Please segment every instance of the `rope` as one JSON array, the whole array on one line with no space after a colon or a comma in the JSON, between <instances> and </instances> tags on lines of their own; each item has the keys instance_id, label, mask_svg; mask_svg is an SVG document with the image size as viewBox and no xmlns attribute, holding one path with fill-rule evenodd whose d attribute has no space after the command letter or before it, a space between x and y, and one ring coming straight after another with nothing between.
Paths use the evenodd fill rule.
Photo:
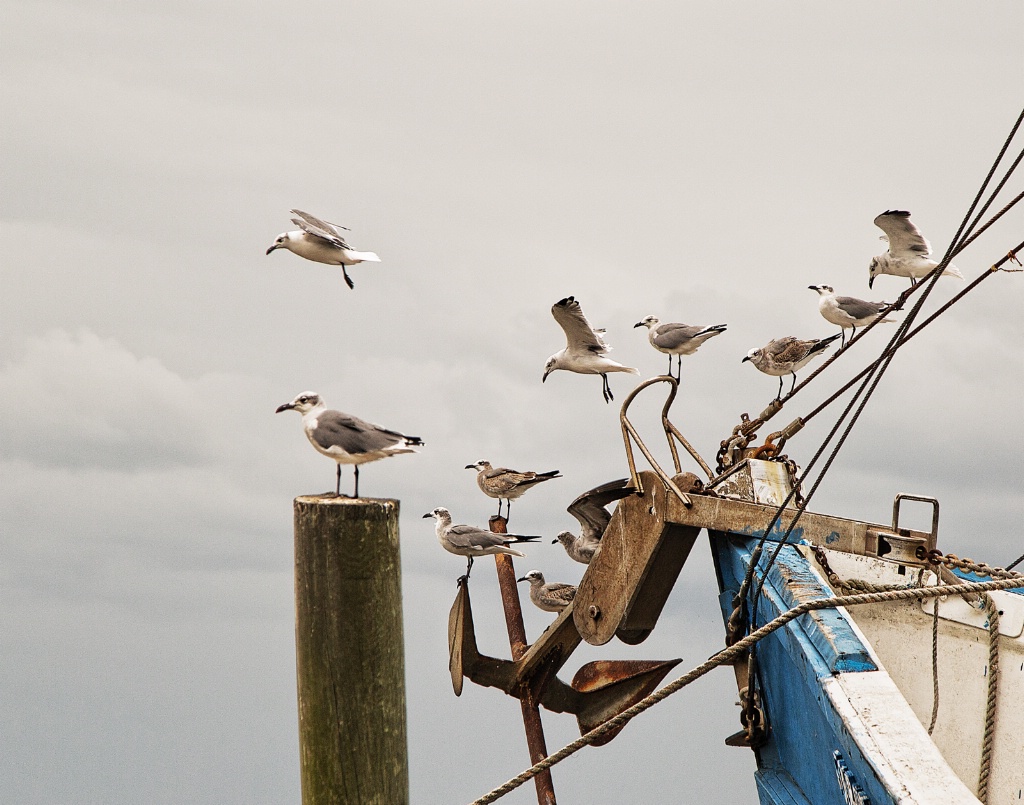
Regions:
<instances>
[{"instance_id":1,"label":"rope","mask_svg":"<svg viewBox=\"0 0 1024 805\"><path fill-rule=\"evenodd\" d=\"M985 722L978 786L978 799L984 803L988 803L988 785L991 766L997 709L999 670L998 638L999 634L999 610L990 596L984 594L982 598L988 618L989 644L988 684L987 692Z\"/></svg>"},{"instance_id":2,"label":"rope","mask_svg":"<svg viewBox=\"0 0 1024 805\"><path fill-rule=\"evenodd\" d=\"M672 695L717 667L729 664L761 640L797 618L812 611L879 603L889 601L907 601L949 595L1011 589L1021 585L1020 576L983 582L934 586L923 588L904 588L880 592L830 597L804 603L781 614L771 621L713 656L687 673L623 711L478 799L470 805L485 805L494 802L531 779L541 772L552 767L609 732L626 724L633 718Z\"/></svg>"},{"instance_id":3,"label":"rope","mask_svg":"<svg viewBox=\"0 0 1024 805\"><path fill-rule=\"evenodd\" d=\"M933 607L932 632L932 659L931 666L932 670L933 692L933 702L930 722L927 730L929 735L932 735L937 719L939 707L939 688L938 665L938 624L939 618L938 614L939 608L937 600Z\"/></svg>"}]
</instances>

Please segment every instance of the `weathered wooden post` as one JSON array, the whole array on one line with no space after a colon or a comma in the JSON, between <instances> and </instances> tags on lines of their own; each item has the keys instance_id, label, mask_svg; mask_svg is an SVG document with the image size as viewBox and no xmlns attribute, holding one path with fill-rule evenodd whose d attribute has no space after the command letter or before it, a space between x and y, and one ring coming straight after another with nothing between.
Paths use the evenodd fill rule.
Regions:
<instances>
[{"instance_id":1,"label":"weathered wooden post","mask_svg":"<svg viewBox=\"0 0 1024 805\"><path fill-rule=\"evenodd\" d=\"M400 504L397 500L357 499L329 496L300 496L294 502L297 679L302 805L401 805L409 802L402 608L398 517Z\"/></svg>"}]
</instances>

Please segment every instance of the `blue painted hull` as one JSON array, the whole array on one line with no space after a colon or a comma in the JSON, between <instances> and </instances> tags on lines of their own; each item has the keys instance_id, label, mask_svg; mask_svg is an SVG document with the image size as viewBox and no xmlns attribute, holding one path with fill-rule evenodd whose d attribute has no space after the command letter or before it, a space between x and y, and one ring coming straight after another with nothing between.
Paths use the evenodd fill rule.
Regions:
<instances>
[{"instance_id":1,"label":"blue painted hull","mask_svg":"<svg viewBox=\"0 0 1024 805\"><path fill-rule=\"evenodd\" d=\"M833 609L808 614L775 632L758 644L757 654L760 691L769 729L767 743L755 751L758 767L755 778L762 805L846 805L865 801L877 805L897 801L872 769L821 685L837 674L854 674L877 670L869 652L843 614ZM786 545L769 571L757 608L757 624L764 624L806 599L832 596L796 549ZM723 619L727 621L757 540L712 531L711 542L719 584ZM776 544L769 541L755 578L763 578L762 569Z\"/></svg>"}]
</instances>

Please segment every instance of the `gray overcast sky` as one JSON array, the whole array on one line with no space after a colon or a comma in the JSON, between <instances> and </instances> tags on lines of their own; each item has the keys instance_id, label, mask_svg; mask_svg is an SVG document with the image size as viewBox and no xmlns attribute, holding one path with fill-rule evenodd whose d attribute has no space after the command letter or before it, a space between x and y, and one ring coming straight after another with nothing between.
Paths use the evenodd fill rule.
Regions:
<instances>
[{"instance_id":1,"label":"gray overcast sky","mask_svg":"<svg viewBox=\"0 0 1024 805\"><path fill-rule=\"evenodd\" d=\"M674 419L709 460L742 411L760 412L776 383L739 361L749 348L786 334L827 336L810 283L866 298L892 298L906 283L886 276L867 291L867 262L883 248L871 219L885 208L906 208L940 252L947 244L1021 106L1021 2L458 3L0 2L3 280L0 318L0 801L24 804L297 803L299 789L294 675L291 498L333 487L333 466L306 444L296 415L272 413L302 389L317 389L331 405L426 439L424 452L365 467L362 492L401 499L412 791L415 803L468 802L528 765L515 701L472 685L456 700L449 683L444 629L462 562L440 550L422 513L445 504L459 522L485 523L493 508L462 466L476 460L563 473L518 502L514 530L551 535L574 524L563 509L581 490L625 474L616 407L602 403L599 379L558 372L540 384L543 361L564 343L549 306L572 293L624 362L652 376L666 364L632 325L647 315L730 328L687 361ZM1024 279L996 275L899 355L813 508L885 523L895 491L935 494L943 500L940 547L1002 565L1023 552L1019 402L1024 376ZM755 802L751 753L721 744L738 725L732 676L722 671L639 718L607 747L586 750L555 770L562 802ZM582 647L568 671L593 658L680 658L692 668L723 642L709 550L699 543L653 637L641 646ZM356 267L350 292L337 270L267 249L294 206L351 227L354 247L378 251L383 263ZM493 571L482 562L473 589L482 651L507 653ZM970 280L1022 237L1024 214L1016 211L956 262ZM885 342L881 331L787 407L784 422L808 410ZM576 582L582 569L545 542L518 566ZM789 445L796 461L807 461L828 423L817 421ZM550 749L575 737L572 718L546 718ZM660 399L639 402L639 421L653 435ZM526 628L535 637L550 617L529 609ZM929 309L963 286L943 279ZM619 374L610 379L620 400L635 381ZM535 802L529 785L505 801Z\"/></svg>"}]
</instances>

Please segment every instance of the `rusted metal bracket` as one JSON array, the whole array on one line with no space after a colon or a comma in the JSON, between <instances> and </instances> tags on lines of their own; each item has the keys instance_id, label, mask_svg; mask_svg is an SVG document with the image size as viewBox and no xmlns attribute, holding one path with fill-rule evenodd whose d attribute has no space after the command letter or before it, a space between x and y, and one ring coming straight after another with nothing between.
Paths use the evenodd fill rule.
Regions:
<instances>
[{"instance_id":1,"label":"rusted metal bracket","mask_svg":"<svg viewBox=\"0 0 1024 805\"><path fill-rule=\"evenodd\" d=\"M568 712L576 716L581 735L585 733L649 695L681 660L655 661L595 661L582 666L568 685L555 676L581 640L573 622L572 605L563 611L518 662L481 655L477 648L468 584L461 584L449 616L449 664L455 695L461 695L464 677L482 686L497 688L518 699L528 695L546 709L558 713ZM594 744L609 742L621 730L613 730Z\"/></svg>"},{"instance_id":2,"label":"rusted metal bracket","mask_svg":"<svg viewBox=\"0 0 1024 805\"><path fill-rule=\"evenodd\" d=\"M672 455L675 475L682 473L676 441L684 447L707 475L708 479L712 479L714 475L709 466L669 419L668 413L678 390L678 381L673 377L665 375L648 379L637 386L624 401L620 411L620 421L627 460L630 470L630 484L642 495L643 487L636 466L630 438L635 442L663 484L675 494L684 505L689 505L689 499L685 492L677 487L672 478L659 465L628 418L627 411L631 403L641 391L656 383L664 382L670 384L670 392L662 410L662 426Z\"/></svg>"}]
</instances>

